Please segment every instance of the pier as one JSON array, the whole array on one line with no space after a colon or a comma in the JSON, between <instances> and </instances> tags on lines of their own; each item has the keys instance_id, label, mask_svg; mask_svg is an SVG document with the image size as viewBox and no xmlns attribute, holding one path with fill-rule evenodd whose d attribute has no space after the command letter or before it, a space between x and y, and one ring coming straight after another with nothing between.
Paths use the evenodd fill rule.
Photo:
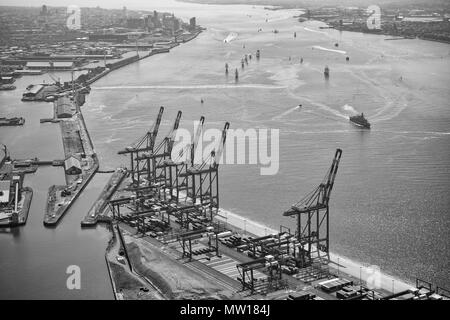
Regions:
<instances>
[{"instance_id":1,"label":"pier","mask_svg":"<svg viewBox=\"0 0 450 320\"><path fill-rule=\"evenodd\" d=\"M66 101L66 103L71 103L76 112L72 117L60 119L59 123L61 130L65 156L66 160L64 161L66 185L62 186L50 186L48 193L48 197L44 219L44 225L49 226L55 226L69 209L95 174L99 166L97 156L94 151L93 146L82 115L80 107L75 101Z\"/></svg>"},{"instance_id":2,"label":"pier","mask_svg":"<svg viewBox=\"0 0 450 320\"><path fill-rule=\"evenodd\" d=\"M126 169L118 168L114 173L102 191L99 197L93 205L88 212L86 216L81 223L81 227L92 227L96 225L99 218L99 214L103 212L107 206L110 198L114 193L125 178L127 174Z\"/></svg>"}]
</instances>

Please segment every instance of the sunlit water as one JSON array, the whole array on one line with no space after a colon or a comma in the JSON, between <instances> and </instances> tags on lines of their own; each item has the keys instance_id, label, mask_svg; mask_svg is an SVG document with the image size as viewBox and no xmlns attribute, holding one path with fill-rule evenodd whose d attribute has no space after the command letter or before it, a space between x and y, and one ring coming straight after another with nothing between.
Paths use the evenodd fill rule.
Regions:
<instances>
[{"instance_id":1,"label":"sunlit water","mask_svg":"<svg viewBox=\"0 0 450 320\"><path fill-rule=\"evenodd\" d=\"M102 166L106 169L129 163L128 159L117 155L118 150L130 144L152 126L160 104L166 107L159 138L168 131L178 110L183 110L181 126L193 131L193 121L204 115L206 128L222 128L226 120L234 128L272 128L280 130L280 170L275 176L260 176L260 167L253 165L223 165L220 169L220 206L276 229L281 224L294 227L294 220L282 217L282 212L317 186L329 167L336 148L343 148L343 155L331 199L331 251L367 264L377 264L387 273L409 280L419 277L449 287L449 223L448 208L450 137L449 45L417 40L384 41L384 37L319 29L318 22L299 23L292 17L297 11L269 11L249 6L207 6L161 1L155 8L186 18L197 16L198 23L209 28L196 39L171 50L168 54L157 55L113 72L94 84L83 112ZM54 231L42 226L46 190L50 184L63 179L62 172L44 169L28 180L38 179L28 224L17 232L17 236L0 234L0 245L2 273L0 280L2 295L31 296L37 291L51 297L111 297L104 261L107 233L103 228L88 231L79 229L79 222L100 189L105 176L99 176L90 187L94 192L85 194ZM50 117L51 104L26 104L18 101L18 93L0 92L1 110L16 116L26 115L27 121L25 128L0 128L1 139L19 156L59 157L63 154L57 125L38 123L39 117ZM65 267L70 264L81 264L92 273L85 281L84 290L78 293L65 289ZM348 122L348 116L362 111L373 125L370 131L360 130ZM248 66L241 70L240 62L243 54L253 54ZM330 78L326 82L322 71L327 64L330 68ZM22 89L34 80L22 77ZM230 65L230 76L224 76L225 62ZM254 53L261 49L261 60L256 62ZM239 82L234 81L234 68L239 70ZM224 42L230 34L237 35L232 41ZM51 178L42 179L48 172Z\"/></svg>"}]
</instances>

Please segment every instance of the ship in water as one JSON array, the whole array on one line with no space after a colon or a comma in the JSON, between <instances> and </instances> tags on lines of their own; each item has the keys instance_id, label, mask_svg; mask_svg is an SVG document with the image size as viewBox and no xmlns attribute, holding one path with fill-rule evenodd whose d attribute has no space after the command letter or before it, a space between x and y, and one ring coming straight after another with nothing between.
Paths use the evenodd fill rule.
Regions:
<instances>
[{"instance_id":1,"label":"ship in water","mask_svg":"<svg viewBox=\"0 0 450 320\"><path fill-rule=\"evenodd\" d=\"M370 129L370 125L371 126L367 119L364 116L362 112L361 115L351 116L349 118L350 122L351 122L361 127L368 129Z\"/></svg>"},{"instance_id":2,"label":"ship in water","mask_svg":"<svg viewBox=\"0 0 450 320\"><path fill-rule=\"evenodd\" d=\"M326 66L324 70L324 75L326 79L327 77L328 79L329 75L330 70L328 66Z\"/></svg>"}]
</instances>

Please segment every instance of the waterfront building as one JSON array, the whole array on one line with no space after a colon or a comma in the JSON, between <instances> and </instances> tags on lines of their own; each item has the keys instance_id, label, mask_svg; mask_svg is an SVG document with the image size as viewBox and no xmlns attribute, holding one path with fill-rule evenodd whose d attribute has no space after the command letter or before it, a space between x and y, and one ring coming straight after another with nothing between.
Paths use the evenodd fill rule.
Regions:
<instances>
[{"instance_id":1,"label":"waterfront building","mask_svg":"<svg viewBox=\"0 0 450 320\"><path fill-rule=\"evenodd\" d=\"M66 174L71 175L81 174L82 172L80 160L73 156L71 156L64 161L64 165Z\"/></svg>"},{"instance_id":2,"label":"waterfront building","mask_svg":"<svg viewBox=\"0 0 450 320\"><path fill-rule=\"evenodd\" d=\"M71 118L73 114L72 105L71 101L66 97L62 97L57 100L57 118Z\"/></svg>"},{"instance_id":3,"label":"waterfront building","mask_svg":"<svg viewBox=\"0 0 450 320\"><path fill-rule=\"evenodd\" d=\"M10 188L11 184L10 180L1 180L0 183L0 204L4 204L9 202L10 197Z\"/></svg>"},{"instance_id":4,"label":"waterfront building","mask_svg":"<svg viewBox=\"0 0 450 320\"><path fill-rule=\"evenodd\" d=\"M75 67L73 62L63 61L31 61L26 64L27 69L32 70L45 70L64 71L71 70Z\"/></svg>"}]
</instances>

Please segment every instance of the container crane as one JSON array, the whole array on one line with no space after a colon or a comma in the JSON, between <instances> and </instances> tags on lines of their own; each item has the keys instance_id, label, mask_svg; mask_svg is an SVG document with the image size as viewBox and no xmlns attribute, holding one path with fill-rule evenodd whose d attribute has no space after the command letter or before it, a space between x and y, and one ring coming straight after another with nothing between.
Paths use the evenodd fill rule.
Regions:
<instances>
[{"instance_id":1,"label":"container crane","mask_svg":"<svg viewBox=\"0 0 450 320\"><path fill-rule=\"evenodd\" d=\"M300 244L300 249L298 254L297 261L300 267L305 267L309 266L316 260L323 262L328 263L329 259L329 203L331 192L332 191L342 153L342 149L337 149L331 166L322 183L314 190L286 211L283 215L297 218L297 226L296 237Z\"/></svg>"},{"instance_id":2,"label":"container crane","mask_svg":"<svg viewBox=\"0 0 450 320\"><path fill-rule=\"evenodd\" d=\"M123 150L119 151L118 154L130 154L131 166L132 180L134 184L137 181L139 185L139 178L142 173L148 173L148 179L150 178L150 174L149 170L150 166L150 160L148 159L142 164L140 159L141 157L140 153L142 154L147 152L152 153L154 148L156 139L159 129L162 117L165 107L161 106L158 114L157 119L152 128L141 138L132 145L127 147Z\"/></svg>"},{"instance_id":3,"label":"container crane","mask_svg":"<svg viewBox=\"0 0 450 320\"><path fill-rule=\"evenodd\" d=\"M216 213L219 207L219 189L218 172L219 162L222 155L226 139L227 132L230 125L227 121L222 131L222 135L217 147L213 150L208 158L198 165L195 164L191 167L187 169L185 173L180 174L180 177L187 176L187 196L191 198L194 205L198 203L205 209L209 210L210 215L209 219L212 220L213 213Z\"/></svg>"}]
</instances>

